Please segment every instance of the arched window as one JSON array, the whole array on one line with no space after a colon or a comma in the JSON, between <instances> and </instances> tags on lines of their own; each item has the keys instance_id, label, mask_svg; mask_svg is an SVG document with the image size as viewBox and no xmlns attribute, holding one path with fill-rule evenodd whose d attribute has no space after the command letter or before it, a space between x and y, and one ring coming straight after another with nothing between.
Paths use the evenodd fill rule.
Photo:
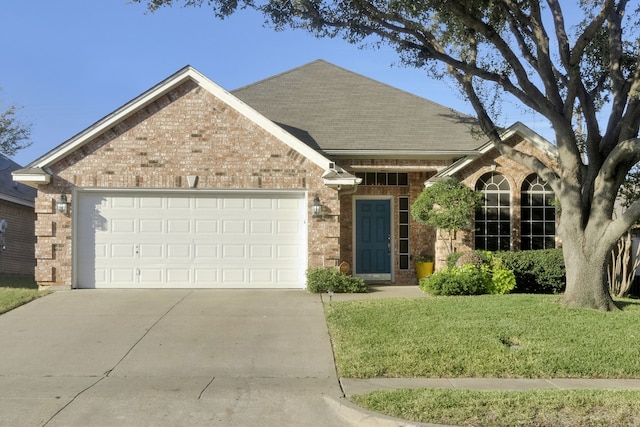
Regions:
<instances>
[{"instance_id":1,"label":"arched window","mask_svg":"<svg viewBox=\"0 0 640 427\"><path fill-rule=\"evenodd\" d=\"M475 248L478 249L494 251L501 250L510 250L511 234L510 201L510 186L506 178L498 173L493 172L483 175L476 184L476 190L484 193L484 204L476 211L475 220Z\"/></svg>"},{"instance_id":2,"label":"arched window","mask_svg":"<svg viewBox=\"0 0 640 427\"><path fill-rule=\"evenodd\" d=\"M555 195L548 184L534 173L526 178L522 186L521 199L521 246L522 250L555 248L556 220L556 209L553 203Z\"/></svg>"}]
</instances>

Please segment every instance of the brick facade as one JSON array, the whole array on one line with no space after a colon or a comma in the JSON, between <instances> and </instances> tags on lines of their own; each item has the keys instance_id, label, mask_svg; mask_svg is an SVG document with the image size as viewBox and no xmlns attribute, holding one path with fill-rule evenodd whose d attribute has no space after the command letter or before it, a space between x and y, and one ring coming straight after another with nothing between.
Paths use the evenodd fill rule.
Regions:
<instances>
[{"instance_id":1,"label":"brick facade","mask_svg":"<svg viewBox=\"0 0 640 427\"><path fill-rule=\"evenodd\" d=\"M36 280L42 288L73 286L73 247L74 189L190 189L187 176L197 176L197 190L289 190L307 194L308 267L336 266L345 261L354 266L354 201L360 197L392 200L392 283L397 284L416 284L414 259L423 251L435 257L437 268L443 267L447 254L445 244L437 239L436 231L409 218L408 251L400 254L400 222L399 201L408 198L409 208L424 187L425 181L450 167L456 159L443 160L441 156L451 156L457 153L445 151L430 159L428 150L418 151L422 157L394 158L394 153L386 150L376 158L363 158L363 153L330 159L351 174L379 172L406 174L407 182L400 185L360 185L354 193L350 188L335 190L325 185L323 163L329 168L329 159L287 134L277 136L280 129L254 111L249 111L230 94L219 92L197 78L180 80L161 92L150 91L129 111L126 105L61 148L71 148L63 157L55 150L48 157L45 168L51 183L39 185L35 206ZM506 176L512 189L511 199L514 247L519 244L520 192L523 181L532 172L491 149L456 172L454 176L472 188L484 173L494 171ZM473 233L456 233L454 245L456 252L473 249ZM311 217L311 206L316 195L321 200L324 215L320 218ZM514 135L513 147L532 154L536 145L525 144ZM68 213L57 213L56 202L64 194L70 204ZM534 155L545 155L542 149Z\"/></svg>"},{"instance_id":2,"label":"brick facade","mask_svg":"<svg viewBox=\"0 0 640 427\"><path fill-rule=\"evenodd\" d=\"M197 189L234 189L251 190L270 189L308 191L310 205L313 201L313 196L317 194L324 205L327 214L323 220L311 218L309 208L308 229L309 266L319 266L334 262L339 256L338 225L341 212L337 192L326 187L322 181L322 169L195 83L189 82L180 86L86 144L52 166L52 183L39 188L36 204L37 267L36 280L41 287L68 287L72 285L72 211L62 215L55 210L55 201L64 193L73 207L73 189L78 187L160 189L188 188L187 175L198 176Z\"/></svg>"}]
</instances>

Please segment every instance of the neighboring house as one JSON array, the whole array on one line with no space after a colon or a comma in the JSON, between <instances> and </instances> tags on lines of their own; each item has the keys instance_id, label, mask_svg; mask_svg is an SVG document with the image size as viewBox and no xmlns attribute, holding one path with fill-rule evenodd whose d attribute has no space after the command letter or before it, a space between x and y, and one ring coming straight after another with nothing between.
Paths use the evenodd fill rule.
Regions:
<instances>
[{"instance_id":1,"label":"neighboring house","mask_svg":"<svg viewBox=\"0 0 640 427\"><path fill-rule=\"evenodd\" d=\"M34 232L35 222L34 203L37 191L29 186L13 181L11 173L22 167L0 153L0 274L33 275L36 264L34 250L36 241Z\"/></svg>"},{"instance_id":2,"label":"neighboring house","mask_svg":"<svg viewBox=\"0 0 640 427\"><path fill-rule=\"evenodd\" d=\"M475 238L486 247L516 248L527 240L535 248L541 238L537 233L522 234L525 227L538 230L537 219L521 224L524 213L538 219L538 207L523 207L526 193L535 205L540 184L524 168L499 156L473 129L473 118L319 60L229 93L191 67L186 67L14 174L14 180L36 187L37 280L41 287L229 287L304 287L307 268L349 263L352 273L371 281L394 284L416 283L412 257L426 249L441 258L434 231L410 220L410 205L428 180L450 175L484 189L493 197L495 186L499 204L485 207L482 233ZM553 155L553 146L519 123L505 131L512 145ZM545 246L555 240L555 230L545 229L542 236ZM457 248L473 247L468 238L460 235ZM498 220L498 234L492 236L494 212ZM511 233L508 238L502 235L508 222Z\"/></svg>"}]
</instances>

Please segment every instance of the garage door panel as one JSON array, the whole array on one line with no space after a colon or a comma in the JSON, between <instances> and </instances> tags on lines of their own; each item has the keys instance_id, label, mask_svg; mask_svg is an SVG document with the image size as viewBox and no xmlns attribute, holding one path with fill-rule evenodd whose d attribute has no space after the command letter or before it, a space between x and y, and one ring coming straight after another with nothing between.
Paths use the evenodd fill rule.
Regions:
<instances>
[{"instance_id":1,"label":"garage door panel","mask_svg":"<svg viewBox=\"0 0 640 427\"><path fill-rule=\"evenodd\" d=\"M118 284L132 284L135 280L136 271L130 268L111 268L108 273L109 273L111 283Z\"/></svg>"},{"instance_id":2,"label":"garage door panel","mask_svg":"<svg viewBox=\"0 0 640 427\"><path fill-rule=\"evenodd\" d=\"M114 244L110 246L110 258L125 258L129 259L134 257L136 252L135 246L131 244Z\"/></svg>"},{"instance_id":3,"label":"garage door panel","mask_svg":"<svg viewBox=\"0 0 640 427\"><path fill-rule=\"evenodd\" d=\"M111 221L111 225L110 229L112 233L132 233L136 231L136 221L132 219L114 219Z\"/></svg>"},{"instance_id":4,"label":"garage door panel","mask_svg":"<svg viewBox=\"0 0 640 427\"><path fill-rule=\"evenodd\" d=\"M80 192L76 200L79 205L73 208L79 212L75 223L78 249L75 253L77 273L76 284L80 287L303 287L306 264L306 200L302 193L183 194L157 194L129 193L125 196L106 193Z\"/></svg>"},{"instance_id":5,"label":"garage door panel","mask_svg":"<svg viewBox=\"0 0 640 427\"><path fill-rule=\"evenodd\" d=\"M217 235L219 232L219 221L213 220L198 220L198 219L194 221L195 223L195 229L198 234L206 234Z\"/></svg>"}]
</instances>

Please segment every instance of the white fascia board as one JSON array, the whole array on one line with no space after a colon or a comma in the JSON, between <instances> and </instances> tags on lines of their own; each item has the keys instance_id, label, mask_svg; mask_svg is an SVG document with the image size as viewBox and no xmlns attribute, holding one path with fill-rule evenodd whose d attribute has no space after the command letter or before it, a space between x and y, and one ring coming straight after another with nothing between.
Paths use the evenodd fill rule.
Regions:
<instances>
[{"instance_id":1,"label":"white fascia board","mask_svg":"<svg viewBox=\"0 0 640 427\"><path fill-rule=\"evenodd\" d=\"M325 170L329 169L331 161L290 134L199 72L189 65L176 73L88 128L27 166L31 168L43 168L49 166L68 155L89 141L175 88L190 79L230 106L268 132Z\"/></svg>"}]
</instances>

